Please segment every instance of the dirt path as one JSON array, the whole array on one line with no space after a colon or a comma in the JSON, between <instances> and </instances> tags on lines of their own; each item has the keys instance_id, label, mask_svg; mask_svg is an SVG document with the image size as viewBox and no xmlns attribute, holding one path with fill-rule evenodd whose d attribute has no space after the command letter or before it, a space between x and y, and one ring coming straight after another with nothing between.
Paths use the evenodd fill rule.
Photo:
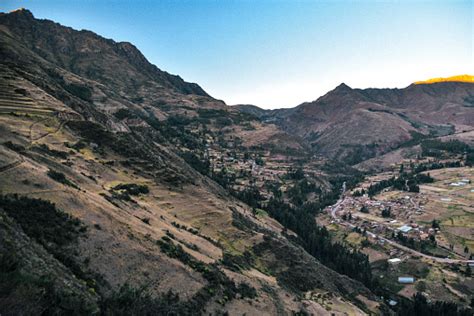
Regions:
<instances>
[{"instance_id":1,"label":"dirt path","mask_svg":"<svg viewBox=\"0 0 474 316\"><path fill-rule=\"evenodd\" d=\"M35 125L42 123L50 118L51 117L47 117L39 121L35 122L31 124L29 129L30 139L30 146L36 141L40 140L50 135L52 135L58 133L68 122L78 118L78 116L80 120L80 115L74 112L64 111L59 111L54 113L54 115L60 122L58 126L54 131L45 133L35 138L33 136L33 129Z\"/></svg>"},{"instance_id":2,"label":"dirt path","mask_svg":"<svg viewBox=\"0 0 474 316\"><path fill-rule=\"evenodd\" d=\"M1 166L0 169L0 173L2 173L15 168L22 164L25 160L23 156L21 154L17 154L19 158L15 161L4 166Z\"/></svg>"},{"instance_id":3,"label":"dirt path","mask_svg":"<svg viewBox=\"0 0 474 316\"><path fill-rule=\"evenodd\" d=\"M28 192L18 193L16 194L23 195L27 195L40 194L49 193L66 192L71 192L66 189L52 189L50 190L46 190L32 191Z\"/></svg>"},{"instance_id":4,"label":"dirt path","mask_svg":"<svg viewBox=\"0 0 474 316\"><path fill-rule=\"evenodd\" d=\"M23 157L19 156L21 157L21 159L14 162L1 167L0 168L0 173L2 173L14 168L15 168L23 163L24 161Z\"/></svg>"},{"instance_id":5,"label":"dirt path","mask_svg":"<svg viewBox=\"0 0 474 316\"><path fill-rule=\"evenodd\" d=\"M33 137L33 128L37 125L42 123L51 118L49 117L47 117L31 124L29 129L30 139L30 147L33 143L33 142L37 141L49 135L57 133L62 127L65 123L66 122L60 122L59 126L53 131L51 132L47 132L37 137ZM55 116L59 118L60 117L56 114Z\"/></svg>"}]
</instances>

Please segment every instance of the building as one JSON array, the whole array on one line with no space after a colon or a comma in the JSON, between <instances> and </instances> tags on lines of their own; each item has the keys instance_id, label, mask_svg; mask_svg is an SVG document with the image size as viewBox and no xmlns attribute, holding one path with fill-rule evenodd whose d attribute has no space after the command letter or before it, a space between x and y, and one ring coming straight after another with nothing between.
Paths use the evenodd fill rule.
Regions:
<instances>
[{"instance_id":1,"label":"building","mask_svg":"<svg viewBox=\"0 0 474 316\"><path fill-rule=\"evenodd\" d=\"M415 282L415 278L413 277L398 277L398 282L402 284L413 284Z\"/></svg>"},{"instance_id":2,"label":"building","mask_svg":"<svg viewBox=\"0 0 474 316\"><path fill-rule=\"evenodd\" d=\"M404 233L407 233L412 230L412 227L408 225L404 225L399 228L397 229L400 231Z\"/></svg>"}]
</instances>

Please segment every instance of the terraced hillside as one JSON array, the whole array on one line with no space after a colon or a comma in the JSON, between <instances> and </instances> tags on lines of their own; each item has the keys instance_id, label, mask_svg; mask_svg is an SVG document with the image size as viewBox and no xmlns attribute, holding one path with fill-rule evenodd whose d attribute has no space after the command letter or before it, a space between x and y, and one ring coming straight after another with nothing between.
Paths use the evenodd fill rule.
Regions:
<instances>
[{"instance_id":1,"label":"terraced hillside","mask_svg":"<svg viewBox=\"0 0 474 316\"><path fill-rule=\"evenodd\" d=\"M3 74L0 84L0 111L3 113L10 113L29 114L46 116L55 114L58 109L37 103L30 97L26 96L26 90L22 87L21 80L17 80L12 71L8 71L7 67L2 65L1 73Z\"/></svg>"},{"instance_id":2,"label":"terraced hillside","mask_svg":"<svg viewBox=\"0 0 474 316\"><path fill-rule=\"evenodd\" d=\"M312 274L317 283L307 285L307 289L331 292L337 305L331 310L362 312L351 303L351 294L355 288L372 298L370 292L347 278L342 278L315 261L301 249L293 246L280 234L282 227L268 217L254 217L249 207L231 197L223 190L191 169L179 158L159 145L152 151L160 153L161 172L155 173L154 163L108 146L99 146L91 139L76 134L83 121L72 121L58 129L42 116L21 112L13 114L9 112L1 115L1 155L2 159L0 192L5 195L15 194L52 201L57 208L78 219L87 227L86 237L79 239L73 261L81 272L72 272L69 260L65 261L58 255L50 254L47 260L61 266L58 273L47 277L65 281L71 275L91 283L77 299L89 291L96 291L88 303L91 309L98 308L101 295L129 283L137 288L143 285L154 295L171 290L180 294L183 303L197 299L212 286L218 290L201 304L207 311L234 310L253 312L279 310L283 312L296 311L302 308L315 311L327 309L315 301L298 300L296 292L289 290L296 275L283 277L292 264L280 261L278 270L271 268L276 260L269 248L271 242L286 248L285 253L302 256L299 261L306 274ZM210 269L215 266L225 279L256 289L257 297L246 298L237 291L235 299L224 292L227 285L212 285L193 262L199 262ZM19 243L12 245L21 258L28 258L22 265L31 266L31 261L46 255L35 250L38 246L33 242L33 248L24 250ZM116 186L125 185L145 186L147 193L135 195ZM20 224L21 228L12 223L9 229L28 232L28 226ZM30 139L31 125L41 138ZM165 166L172 161L179 174ZM99 128L103 135L119 141L112 135ZM250 252L253 258L251 264L244 261ZM122 140L122 146L138 146ZM94 274L92 281L82 275ZM28 270L21 270L21 275L29 275ZM332 279L342 280L334 285ZM11 300L22 300L9 296Z\"/></svg>"}]
</instances>

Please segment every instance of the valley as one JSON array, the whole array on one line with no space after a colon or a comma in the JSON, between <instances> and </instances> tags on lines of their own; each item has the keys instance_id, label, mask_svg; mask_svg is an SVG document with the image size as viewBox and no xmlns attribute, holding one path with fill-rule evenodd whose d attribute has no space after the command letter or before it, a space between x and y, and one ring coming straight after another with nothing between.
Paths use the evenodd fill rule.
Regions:
<instances>
[{"instance_id":1,"label":"valley","mask_svg":"<svg viewBox=\"0 0 474 316\"><path fill-rule=\"evenodd\" d=\"M201 87L153 66L132 43L111 41L87 30L78 31L48 20L36 19L30 11L24 9L0 14L0 240L0 315L197 315L406 315L415 308L451 310L456 315L471 315L474 284L471 268L474 249L474 136L473 84L467 80L413 84L404 89L353 89L343 83L317 100L289 109L265 110L249 105L230 106L208 95Z\"/></svg>"}]
</instances>

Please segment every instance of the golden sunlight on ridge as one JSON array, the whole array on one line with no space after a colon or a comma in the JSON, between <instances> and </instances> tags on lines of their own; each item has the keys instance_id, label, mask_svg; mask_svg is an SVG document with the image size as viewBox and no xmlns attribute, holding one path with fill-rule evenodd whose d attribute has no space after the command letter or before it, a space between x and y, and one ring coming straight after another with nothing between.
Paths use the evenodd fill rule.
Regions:
<instances>
[{"instance_id":1,"label":"golden sunlight on ridge","mask_svg":"<svg viewBox=\"0 0 474 316\"><path fill-rule=\"evenodd\" d=\"M465 74L463 75L454 76L443 78L442 77L429 79L424 81L419 81L413 83L415 84L429 84L441 82L463 82L474 83L474 76Z\"/></svg>"}]
</instances>

